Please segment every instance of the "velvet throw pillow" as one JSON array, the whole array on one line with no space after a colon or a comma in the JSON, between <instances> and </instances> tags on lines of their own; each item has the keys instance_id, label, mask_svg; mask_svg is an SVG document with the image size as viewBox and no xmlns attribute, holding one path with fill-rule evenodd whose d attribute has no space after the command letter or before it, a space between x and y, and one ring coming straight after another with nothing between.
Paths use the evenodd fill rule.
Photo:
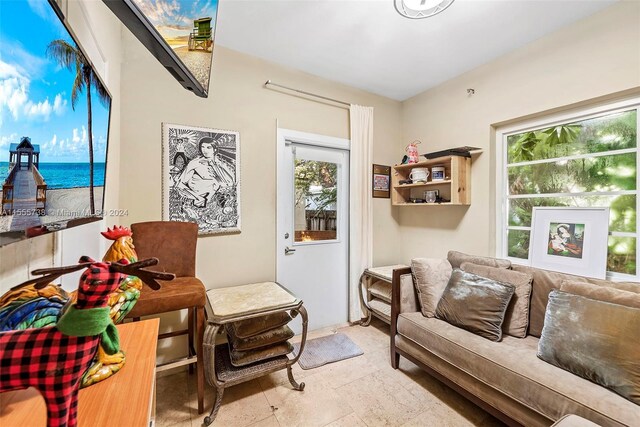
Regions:
<instances>
[{"instance_id":1,"label":"velvet throw pillow","mask_svg":"<svg viewBox=\"0 0 640 427\"><path fill-rule=\"evenodd\" d=\"M607 388L640 406L640 313L640 309L632 308L555 290L550 293L542 332L538 345L538 357L547 362Z\"/></svg>"},{"instance_id":2,"label":"velvet throw pillow","mask_svg":"<svg viewBox=\"0 0 640 427\"><path fill-rule=\"evenodd\" d=\"M588 298L622 305L634 308L640 308L640 293L636 293L605 286L600 286L589 283L565 280L562 283L560 290L571 294L578 295Z\"/></svg>"},{"instance_id":3,"label":"velvet throw pillow","mask_svg":"<svg viewBox=\"0 0 640 427\"><path fill-rule=\"evenodd\" d=\"M444 290L448 283L453 269L447 260L440 259L420 258L414 258L411 263L411 267L415 285L418 293L418 299L422 313L426 317L435 317L436 308Z\"/></svg>"},{"instance_id":4,"label":"velvet throw pillow","mask_svg":"<svg viewBox=\"0 0 640 427\"><path fill-rule=\"evenodd\" d=\"M447 259L453 268L460 268L463 263L467 262L475 264L507 269L511 268L511 262L508 260L481 256L471 255L456 251L448 251Z\"/></svg>"},{"instance_id":5,"label":"velvet throw pillow","mask_svg":"<svg viewBox=\"0 0 640 427\"><path fill-rule=\"evenodd\" d=\"M493 341L500 341L502 337L502 327L506 310L515 291L515 286L486 278L457 269L455 269L439 302L436 311L436 317L456 326Z\"/></svg>"},{"instance_id":6,"label":"velvet throw pillow","mask_svg":"<svg viewBox=\"0 0 640 427\"><path fill-rule=\"evenodd\" d=\"M502 328L504 333L519 338L525 338L527 334L529 316L530 298L532 290L532 275L511 270L480 265L464 262L461 267L463 271L503 283L507 283L515 286L515 292L507 308Z\"/></svg>"},{"instance_id":7,"label":"velvet throw pillow","mask_svg":"<svg viewBox=\"0 0 640 427\"><path fill-rule=\"evenodd\" d=\"M391 297L392 299L391 290L391 285L385 281L379 280L375 280L368 288L369 293L374 297L386 302L391 303Z\"/></svg>"},{"instance_id":8,"label":"velvet throw pillow","mask_svg":"<svg viewBox=\"0 0 640 427\"><path fill-rule=\"evenodd\" d=\"M285 325L292 320L291 316L286 312L277 312L279 313L270 314L265 316L261 316L239 321L231 323L227 325L227 332L230 328L235 337L242 338L246 338L261 334L268 331Z\"/></svg>"},{"instance_id":9,"label":"velvet throw pillow","mask_svg":"<svg viewBox=\"0 0 640 427\"><path fill-rule=\"evenodd\" d=\"M233 328L227 328L228 339L231 344L233 349L238 350L250 350L277 344L286 341L294 336L294 332L286 325L262 333L260 334L245 338L240 338L235 335Z\"/></svg>"},{"instance_id":10,"label":"velvet throw pillow","mask_svg":"<svg viewBox=\"0 0 640 427\"><path fill-rule=\"evenodd\" d=\"M250 350L243 351L230 348L230 354L231 364L236 367L240 367L270 359L290 353L294 350L293 345L286 341L285 342L271 346Z\"/></svg>"}]
</instances>

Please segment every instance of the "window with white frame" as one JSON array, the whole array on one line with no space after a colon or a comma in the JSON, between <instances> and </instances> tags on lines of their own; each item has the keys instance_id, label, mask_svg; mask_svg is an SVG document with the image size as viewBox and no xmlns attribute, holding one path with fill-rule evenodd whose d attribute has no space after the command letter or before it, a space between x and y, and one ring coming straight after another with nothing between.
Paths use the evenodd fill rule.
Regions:
<instances>
[{"instance_id":1,"label":"window with white frame","mask_svg":"<svg viewBox=\"0 0 640 427\"><path fill-rule=\"evenodd\" d=\"M607 265L609 277L627 278L638 275L636 250L638 233L636 213L638 209L638 139L637 135L640 104L639 99L601 108L502 130L497 135L501 148L498 158L502 173L498 175L498 255L509 258L514 262L527 263L529 258L529 242L531 231L532 208L537 206L610 207L610 216Z\"/></svg>"}]
</instances>

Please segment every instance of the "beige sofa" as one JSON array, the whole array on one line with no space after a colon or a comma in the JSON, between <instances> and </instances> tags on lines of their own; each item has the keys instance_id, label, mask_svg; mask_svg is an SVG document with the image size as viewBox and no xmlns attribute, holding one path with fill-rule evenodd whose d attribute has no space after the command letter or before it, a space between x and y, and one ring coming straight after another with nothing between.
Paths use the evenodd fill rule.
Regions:
<instances>
[{"instance_id":1,"label":"beige sofa","mask_svg":"<svg viewBox=\"0 0 640 427\"><path fill-rule=\"evenodd\" d=\"M391 365L397 369L401 356L415 363L432 375L509 425L548 426L568 414L576 414L603 426L640 426L640 406L601 386L540 360L536 355L549 292L560 287L563 279L583 281L606 286L606 281L589 279L522 266L513 265L512 269L532 273L533 279L528 336L522 339L505 335L501 342L493 342L437 319L424 317L421 313L410 269L395 270L392 285L391 340ZM454 268L460 268L460 256L448 259ZM640 284L630 284L634 291L640 292Z\"/></svg>"}]
</instances>

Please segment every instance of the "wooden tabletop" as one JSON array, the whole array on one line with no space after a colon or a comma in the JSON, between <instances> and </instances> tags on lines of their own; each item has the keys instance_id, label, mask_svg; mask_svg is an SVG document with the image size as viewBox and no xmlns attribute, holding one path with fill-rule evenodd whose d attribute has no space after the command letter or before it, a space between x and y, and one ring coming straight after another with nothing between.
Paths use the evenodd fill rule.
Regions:
<instances>
[{"instance_id":1,"label":"wooden tabletop","mask_svg":"<svg viewBox=\"0 0 640 427\"><path fill-rule=\"evenodd\" d=\"M94 385L79 391L78 427L124 426L131 427L148 427L154 398L156 353L159 319L152 319L143 321L117 325L120 335L120 344L126 356L126 362L122 369L112 377ZM46 426L46 409L43 397L33 388L10 392L0 394L0 427L32 427Z\"/></svg>"}]
</instances>

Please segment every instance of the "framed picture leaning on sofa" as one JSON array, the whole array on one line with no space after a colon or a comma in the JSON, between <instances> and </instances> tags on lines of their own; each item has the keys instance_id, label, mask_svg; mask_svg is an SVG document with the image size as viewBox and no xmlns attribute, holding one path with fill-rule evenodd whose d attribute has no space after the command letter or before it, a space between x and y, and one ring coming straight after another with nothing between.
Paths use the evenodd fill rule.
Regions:
<instances>
[{"instance_id":1,"label":"framed picture leaning on sofa","mask_svg":"<svg viewBox=\"0 0 640 427\"><path fill-rule=\"evenodd\" d=\"M544 269L596 278L605 279L606 269L609 214L609 208L539 207L533 207L532 236L530 243L531 266Z\"/></svg>"}]
</instances>

